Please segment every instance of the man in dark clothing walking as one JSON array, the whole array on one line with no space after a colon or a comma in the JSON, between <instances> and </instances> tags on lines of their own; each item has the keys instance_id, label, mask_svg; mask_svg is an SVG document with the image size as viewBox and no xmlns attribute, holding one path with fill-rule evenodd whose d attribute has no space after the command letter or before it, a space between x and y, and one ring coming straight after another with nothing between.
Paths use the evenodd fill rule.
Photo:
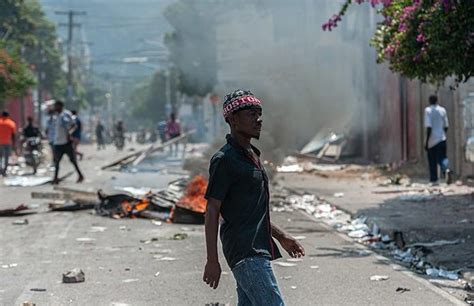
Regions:
<instances>
[{"instance_id":1,"label":"man in dark clothing walking","mask_svg":"<svg viewBox=\"0 0 474 306\"><path fill-rule=\"evenodd\" d=\"M259 139L262 126L262 113L261 102L249 91L237 90L225 97L223 113L226 121L230 126L231 134L227 136L227 144L218 151L211 159L209 185L206 193L207 205L205 230L206 234L207 258L203 280L214 289L218 286L221 273L217 250L217 239L219 216L222 216L220 232L224 255L237 283L238 305L285 305L269 261L282 257L272 237L278 241L291 257L304 257L304 249L301 244L270 221L269 198L269 183L267 175L260 161L260 151L250 143L252 138Z\"/></svg>"}]
</instances>

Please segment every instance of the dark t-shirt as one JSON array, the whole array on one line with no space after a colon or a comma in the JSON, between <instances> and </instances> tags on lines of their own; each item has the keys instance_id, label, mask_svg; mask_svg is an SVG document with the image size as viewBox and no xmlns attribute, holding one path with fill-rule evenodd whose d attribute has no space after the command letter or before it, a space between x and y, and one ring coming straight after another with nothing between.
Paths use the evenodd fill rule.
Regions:
<instances>
[{"instance_id":1,"label":"dark t-shirt","mask_svg":"<svg viewBox=\"0 0 474 306\"><path fill-rule=\"evenodd\" d=\"M221 214L223 220L220 227L220 237L222 242L224 255L231 269L242 259L255 256L264 256L272 260L282 257L277 246L271 237L268 178L264 169L258 160L254 162L247 152L243 149L228 135L227 144L218 151L211 159L209 184L205 197L222 201ZM253 147L254 151L260 156L259 150Z\"/></svg>"}]
</instances>

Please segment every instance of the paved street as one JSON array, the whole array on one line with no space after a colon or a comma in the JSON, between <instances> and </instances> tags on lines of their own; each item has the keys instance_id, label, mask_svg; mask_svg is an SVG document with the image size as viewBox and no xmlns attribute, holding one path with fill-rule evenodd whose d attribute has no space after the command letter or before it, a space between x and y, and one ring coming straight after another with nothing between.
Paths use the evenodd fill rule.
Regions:
<instances>
[{"instance_id":1,"label":"paved street","mask_svg":"<svg viewBox=\"0 0 474 306\"><path fill-rule=\"evenodd\" d=\"M218 290L209 289L201 280L205 256L203 226L186 226L175 224L156 225L145 219L130 219L116 220L93 215L88 211L47 213L45 204L41 204L40 213L27 216L29 225L12 225L13 220L25 217L2 218L0 224L1 238L0 265L9 267L0 269L0 305L19 305L25 301L31 301L39 305L202 305L210 303L236 304L235 283L221 255L221 264L225 272ZM298 212L272 214L275 222L296 236L302 236L307 255L304 260L291 267L273 265L287 305L443 305L462 304L446 293L391 262L370 253L366 250L332 231L322 223ZM84 185L74 186L72 176L65 185L85 189L96 188L111 189L114 185L142 187L164 188L168 182L178 177L177 170L171 173L124 173L97 170L108 160L117 157L113 149L99 153L97 158L87 159L93 152L91 147L84 147L86 159L82 164L88 179ZM42 203L28 198L32 190L53 190L50 186L31 188L12 188L1 186L0 210L23 203ZM62 273L77 266L85 272L86 282L77 284L62 284ZM180 241L170 240L171 235L186 232L189 238ZM372 275L386 275L390 279L383 281L370 281ZM402 293L396 292L397 288L406 288L410 290ZM30 289L46 289L39 292ZM279 262L286 262L287 256Z\"/></svg>"}]
</instances>

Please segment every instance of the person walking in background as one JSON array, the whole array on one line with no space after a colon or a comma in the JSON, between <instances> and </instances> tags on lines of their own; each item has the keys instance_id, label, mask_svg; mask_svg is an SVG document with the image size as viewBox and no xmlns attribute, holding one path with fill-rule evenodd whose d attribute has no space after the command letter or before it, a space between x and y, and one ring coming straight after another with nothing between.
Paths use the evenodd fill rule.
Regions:
<instances>
[{"instance_id":1,"label":"person walking in background","mask_svg":"<svg viewBox=\"0 0 474 306\"><path fill-rule=\"evenodd\" d=\"M47 120L46 129L46 134L49 146L50 146L51 154L53 162L53 166L54 164L54 148L55 128L55 121L56 119L54 109L52 109L52 108L48 110L48 114L49 116Z\"/></svg>"},{"instance_id":2,"label":"person walking in background","mask_svg":"<svg viewBox=\"0 0 474 306\"><path fill-rule=\"evenodd\" d=\"M78 175L77 183L83 182L84 177L78 165L72 141L72 134L76 128L73 116L70 112L64 109L64 102L57 100L54 105L54 108L57 115L55 122L54 152L55 172L52 184L59 184L59 178L58 178L60 162L64 154L68 156Z\"/></svg>"},{"instance_id":3,"label":"person walking in background","mask_svg":"<svg viewBox=\"0 0 474 306\"><path fill-rule=\"evenodd\" d=\"M176 115L173 113L171 113L170 118L167 123L166 126L165 132L167 140L171 140L172 139L180 136L181 134L181 127L180 122L176 119ZM170 152L174 155L176 156L178 152L178 143L176 143L170 146ZM173 149L174 146L174 151Z\"/></svg>"},{"instance_id":4,"label":"person walking in background","mask_svg":"<svg viewBox=\"0 0 474 306\"><path fill-rule=\"evenodd\" d=\"M275 238L291 257L300 257L305 255L304 249L298 241L271 222L269 203L269 179L260 160L260 151L250 143L252 138L259 139L262 126L262 104L250 91L237 90L225 97L223 114L225 121L229 124L231 132L227 137L227 143L211 158L209 172L209 182L205 197L208 201L205 219L205 229L207 253L207 262L204 270L203 281L216 290L222 273L218 258L217 239L220 218L220 235L224 255L237 283L238 305L285 305L269 261L282 257L273 238Z\"/></svg>"},{"instance_id":5,"label":"person walking in background","mask_svg":"<svg viewBox=\"0 0 474 306\"><path fill-rule=\"evenodd\" d=\"M79 152L78 149L79 145L81 141L82 131L82 123L80 119L76 110L74 110L70 112L72 113L75 126L75 128L71 136L72 136L72 141L74 150L76 154L79 158L81 161L83 158L83 153Z\"/></svg>"},{"instance_id":6,"label":"person walking in background","mask_svg":"<svg viewBox=\"0 0 474 306\"><path fill-rule=\"evenodd\" d=\"M34 121L33 117L29 116L27 118L27 124L22 130L22 135L25 139L35 137L42 137L42 134L39 128L34 125Z\"/></svg>"},{"instance_id":7,"label":"person walking in background","mask_svg":"<svg viewBox=\"0 0 474 306\"><path fill-rule=\"evenodd\" d=\"M95 131L96 138L97 142L97 150L105 149L105 129L103 125L100 120L99 120L96 126Z\"/></svg>"},{"instance_id":8,"label":"person walking in background","mask_svg":"<svg viewBox=\"0 0 474 306\"><path fill-rule=\"evenodd\" d=\"M9 164L9 160L12 150L16 151L15 147L16 141L16 132L17 128L16 124L10 117L9 113L3 110L0 120L0 175L7 176L7 169Z\"/></svg>"},{"instance_id":9,"label":"person walking in background","mask_svg":"<svg viewBox=\"0 0 474 306\"><path fill-rule=\"evenodd\" d=\"M123 121L119 120L115 126L114 129L114 142L116 146L119 151L123 150L125 143L125 128L123 124Z\"/></svg>"},{"instance_id":10,"label":"person walking in background","mask_svg":"<svg viewBox=\"0 0 474 306\"><path fill-rule=\"evenodd\" d=\"M446 142L447 138L446 134L449 126L446 109L438 104L438 100L437 96L433 95L429 97L430 105L425 108L424 117L424 123L427 135L426 136L425 148L427 152L429 165L430 181L432 184L436 184L438 180L438 165L440 166L442 175L445 175L446 183L448 184L452 183L452 173L449 168L449 161L447 157L447 146Z\"/></svg>"}]
</instances>

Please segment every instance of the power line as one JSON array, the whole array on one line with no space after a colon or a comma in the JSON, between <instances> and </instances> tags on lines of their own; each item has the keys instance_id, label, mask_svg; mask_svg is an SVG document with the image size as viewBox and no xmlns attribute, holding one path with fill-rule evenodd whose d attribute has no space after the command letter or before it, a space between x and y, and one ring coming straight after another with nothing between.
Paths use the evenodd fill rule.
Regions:
<instances>
[{"instance_id":1,"label":"power line","mask_svg":"<svg viewBox=\"0 0 474 306\"><path fill-rule=\"evenodd\" d=\"M68 29L67 52L68 66L68 70L67 79L68 83L67 94L67 102L70 107L77 108L73 103L73 74L72 51L73 33L73 29L82 25L74 22L74 16L81 16L86 15L86 12L69 10L70 11L56 11L55 14L60 15L68 15L68 23L59 23L59 26L66 26Z\"/></svg>"}]
</instances>

